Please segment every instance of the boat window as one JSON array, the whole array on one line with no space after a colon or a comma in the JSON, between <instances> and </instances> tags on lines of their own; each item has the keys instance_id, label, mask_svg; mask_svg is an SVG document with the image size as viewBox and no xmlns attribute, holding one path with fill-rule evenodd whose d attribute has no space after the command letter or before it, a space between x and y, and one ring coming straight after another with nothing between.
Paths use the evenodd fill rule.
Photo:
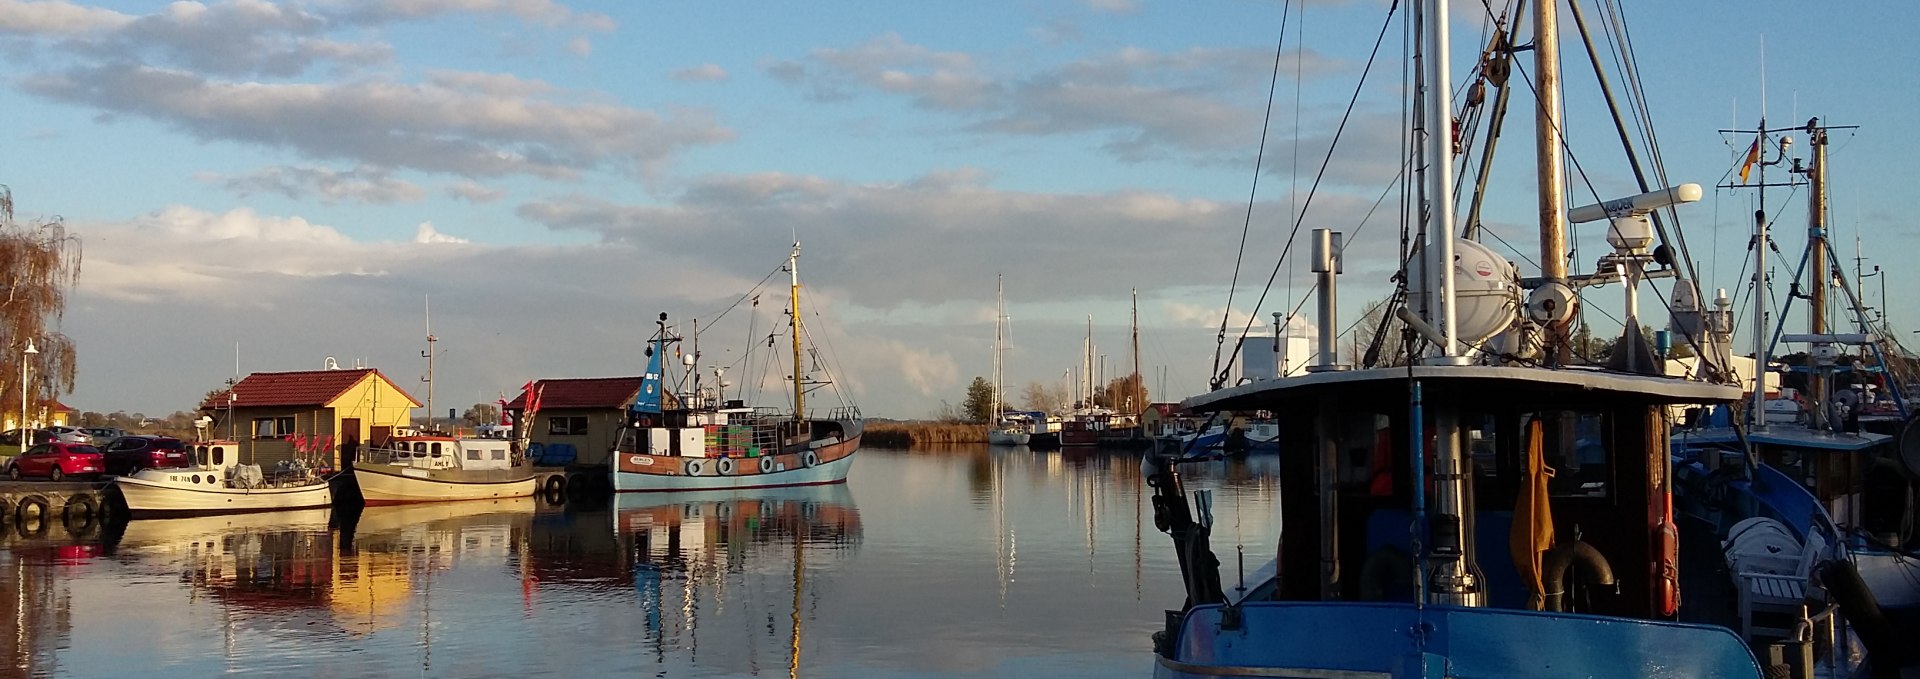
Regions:
<instances>
[{"instance_id":1,"label":"boat window","mask_svg":"<svg viewBox=\"0 0 1920 679\"><path fill-rule=\"evenodd\" d=\"M224 446L214 446L212 449L212 462L213 466L220 466L224 465Z\"/></svg>"},{"instance_id":2,"label":"boat window","mask_svg":"<svg viewBox=\"0 0 1920 679\"><path fill-rule=\"evenodd\" d=\"M431 446L431 457L436 458L442 457L442 444L439 442L434 442Z\"/></svg>"},{"instance_id":3,"label":"boat window","mask_svg":"<svg viewBox=\"0 0 1920 679\"><path fill-rule=\"evenodd\" d=\"M502 461L507 459L507 450L503 448L497 448L492 451L492 459L498 461Z\"/></svg>"},{"instance_id":4,"label":"boat window","mask_svg":"<svg viewBox=\"0 0 1920 679\"><path fill-rule=\"evenodd\" d=\"M209 464L209 446L202 445L195 447L197 465L205 466Z\"/></svg>"},{"instance_id":5,"label":"boat window","mask_svg":"<svg viewBox=\"0 0 1920 679\"><path fill-rule=\"evenodd\" d=\"M1543 450L1546 466L1554 470L1548 486L1550 495L1556 497L1604 497L1608 495L1609 453L1608 419L1603 413L1567 411L1534 413L1523 420L1521 431L1525 431L1526 424L1537 417L1544 425ZM1524 440L1520 442L1523 459L1526 453Z\"/></svg>"},{"instance_id":6,"label":"boat window","mask_svg":"<svg viewBox=\"0 0 1920 679\"><path fill-rule=\"evenodd\" d=\"M477 449L465 449L466 456L465 460L476 461L484 459L481 450Z\"/></svg>"},{"instance_id":7,"label":"boat window","mask_svg":"<svg viewBox=\"0 0 1920 679\"><path fill-rule=\"evenodd\" d=\"M420 441L416 441L413 445L413 449L417 456L424 456L427 451L427 446L426 442Z\"/></svg>"}]
</instances>

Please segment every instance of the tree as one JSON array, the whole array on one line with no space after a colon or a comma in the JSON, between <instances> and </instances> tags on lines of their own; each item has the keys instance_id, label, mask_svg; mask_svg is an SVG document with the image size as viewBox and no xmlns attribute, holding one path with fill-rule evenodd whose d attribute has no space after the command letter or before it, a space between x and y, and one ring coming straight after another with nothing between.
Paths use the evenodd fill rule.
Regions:
<instances>
[{"instance_id":1,"label":"tree","mask_svg":"<svg viewBox=\"0 0 1920 679\"><path fill-rule=\"evenodd\" d=\"M1394 313L1393 298L1383 298L1370 303L1366 306L1351 335L1353 345L1349 360L1353 365L1367 367L1406 365L1402 336L1405 324ZM1365 366L1365 355L1372 343L1376 342L1376 336L1384 334L1378 340L1380 355L1375 366Z\"/></svg>"},{"instance_id":2,"label":"tree","mask_svg":"<svg viewBox=\"0 0 1920 679\"><path fill-rule=\"evenodd\" d=\"M476 403L463 414L462 418L467 424L475 426L494 423L498 422L499 412L497 405L489 403Z\"/></svg>"},{"instance_id":3,"label":"tree","mask_svg":"<svg viewBox=\"0 0 1920 679\"><path fill-rule=\"evenodd\" d=\"M0 309L0 375L21 375L24 361L32 368L27 384L9 382L0 396L0 403L21 403L23 386L41 402L72 391L77 365L74 345L68 337L54 329L64 312L66 291L76 283L80 271L81 253L79 239L66 233L63 220L56 216L22 225L14 220L13 197L9 187L0 186L0 283L6 290ZM29 356L24 351L31 342L38 353Z\"/></svg>"},{"instance_id":4,"label":"tree","mask_svg":"<svg viewBox=\"0 0 1920 679\"><path fill-rule=\"evenodd\" d=\"M982 422L989 421L995 417L994 409L995 395L994 387L983 377L976 376L968 388L966 398L961 405L962 413L967 421Z\"/></svg>"},{"instance_id":5,"label":"tree","mask_svg":"<svg viewBox=\"0 0 1920 679\"><path fill-rule=\"evenodd\" d=\"M1146 409L1147 403L1147 391L1140 376L1135 374L1112 379L1104 388L1096 393L1096 404L1127 413L1137 413Z\"/></svg>"},{"instance_id":6,"label":"tree","mask_svg":"<svg viewBox=\"0 0 1920 679\"><path fill-rule=\"evenodd\" d=\"M1030 382L1023 391L1022 403L1024 408L1033 411L1052 413L1057 413L1063 410L1069 400L1064 387L1056 384L1052 385L1035 382Z\"/></svg>"}]
</instances>

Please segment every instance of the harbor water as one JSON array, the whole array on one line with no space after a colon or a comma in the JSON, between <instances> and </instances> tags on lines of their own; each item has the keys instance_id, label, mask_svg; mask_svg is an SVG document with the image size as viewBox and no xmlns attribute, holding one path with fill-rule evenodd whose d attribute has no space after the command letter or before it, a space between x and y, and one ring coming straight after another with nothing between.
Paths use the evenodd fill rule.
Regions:
<instances>
[{"instance_id":1,"label":"harbor water","mask_svg":"<svg viewBox=\"0 0 1920 679\"><path fill-rule=\"evenodd\" d=\"M846 484L770 491L633 494L556 505L532 499L156 520L104 525L9 524L0 539L0 612L11 628L0 639L6 676L97 677L198 677L227 672L308 677L654 676L659 677L1143 677L1153 668L1150 635L1183 596L1171 542L1153 526L1151 499L1134 452L1045 452L981 447L928 451L865 449ZM1272 558L1278 527L1273 457L1195 465L1186 478L1189 490L1213 491L1213 540L1227 588L1234 587L1241 550L1248 570Z\"/></svg>"}]
</instances>

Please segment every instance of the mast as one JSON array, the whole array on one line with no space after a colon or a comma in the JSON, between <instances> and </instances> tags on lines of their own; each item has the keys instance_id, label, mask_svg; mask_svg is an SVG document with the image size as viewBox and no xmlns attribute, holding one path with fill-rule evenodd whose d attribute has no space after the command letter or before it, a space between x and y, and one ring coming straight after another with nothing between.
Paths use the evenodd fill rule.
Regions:
<instances>
[{"instance_id":1,"label":"mast","mask_svg":"<svg viewBox=\"0 0 1920 679\"><path fill-rule=\"evenodd\" d=\"M790 328L792 336L793 381L795 410L794 417L796 422L804 421L806 416L804 405L804 386L801 375L802 365L801 333L802 327L800 308L800 287L797 276L797 258L800 252L800 243L796 240L791 250L787 267L790 274Z\"/></svg>"},{"instance_id":2,"label":"mast","mask_svg":"<svg viewBox=\"0 0 1920 679\"><path fill-rule=\"evenodd\" d=\"M1811 188L1809 199L1808 241L1810 265L1809 333L1816 335L1827 334L1827 291L1832 277L1829 269L1826 237L1828 198L1826 175L1827 136L1825 129L1810 125L1808 130L1813 154L1813 164L1808 172ZM1812 400L1809 415L1815 429L1828 429L1827 414L1828 395L1831 387L1823 361L1816 350L1808 354L1809 384Z\"/></svg>"},{"instance_id":3,"label":"mast","mask_svg":"<svg viewBox=\"0 0 1920 679\"><path fill-rule=\"evenodd\" d=\"M1537 82L1536 135L1537 190L1538 194L1541 275L1549 287L1564 288L1567 279L1566 260L1568 249L1566 234L1565 177L1561 131L1562 100L1561 95L1557 24L1557 1L1544 0L1537 3L1534 14L1534 58ZM1569 313L1550 326L1545 350L1549 362L1556 362L1567 354L1569 328L1573 317Z\"/></svg>"},{"instance_id":4,"label":"mast","mask_svg":"<svg viewBox=\"0 0 1920 679\"><path fill-rule=\"evenodd\" d=\"M434 357L437 337L431 333L430 310L430 296L425 299L426 327L426 335L427 349L421 352L422 357L427 360L427 371L423 379L427 386L426 413L427 424L431 428L434 421L433 393Z\"/></svg>"},{"instance_id":5,"label":"mast","mask_svg":"<svg viewBox=\"0 0 1920 679\"><path fill-rule=\"evenodd\" d=\"M1452 174L1453 148L1450 79L1447 75L1450 53L1447 25L1448 0L1429 0L1430 4L1424 27L1430 47L1425 57L1430 74L1426 83L1426 160L1431 224L1427 231L1426 263L1427 289L1436 297L1429 302L1429 321L1440 330L1439 357L1444 364L1457 355L1456 341L1457 331L1453 305L1455 294L1453 239L1453 179Z\"/></svg>"},{"instance_id":6,"label":"mast","mask_svg":"<svg viewBox=\"0 0 1920 679\"><path fill-rule=\"evenodd\" d=\"M1146 405L1141 394L1143 390L1139 369L1139 344L1137 300L1138 296L1137 287L1132 289L1131 338L1132 370L1130 376L1128 393L1129 399L1128 408L1133 414L1137 414L1144 410Z\"/></svg>"},{"instance_id":7,"label":"mast","mask_svg":"<svg viewBox=\"0 0 1920 679\"><path fill-rule=\"evenodd\" d=\"M997 425L1002 416L1003 410L1002 386L1003 378L1002 349L1004 340L1003 325L1005 317L1003 287L1003 276L996 275L996 284L995 334L993 352L993 376L992 423Z\"/></svg>"}]
</instances>

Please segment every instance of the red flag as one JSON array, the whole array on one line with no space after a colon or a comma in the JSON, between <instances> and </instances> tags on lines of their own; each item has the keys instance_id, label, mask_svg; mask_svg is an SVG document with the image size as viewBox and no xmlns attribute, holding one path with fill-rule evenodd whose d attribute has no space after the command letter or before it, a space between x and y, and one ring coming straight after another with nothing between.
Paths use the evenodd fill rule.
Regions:
<instances>
[{"instance_id":1,"label":"red flag","mask_svg":"<svg viewBox=\"0 0 1920 679\"><path fill-rule=\"evenodd\" d=\"M304 434L296 432L287 435L287 440L297 452L306 452L306 439Z\"/></svg>"}]
</instances>

